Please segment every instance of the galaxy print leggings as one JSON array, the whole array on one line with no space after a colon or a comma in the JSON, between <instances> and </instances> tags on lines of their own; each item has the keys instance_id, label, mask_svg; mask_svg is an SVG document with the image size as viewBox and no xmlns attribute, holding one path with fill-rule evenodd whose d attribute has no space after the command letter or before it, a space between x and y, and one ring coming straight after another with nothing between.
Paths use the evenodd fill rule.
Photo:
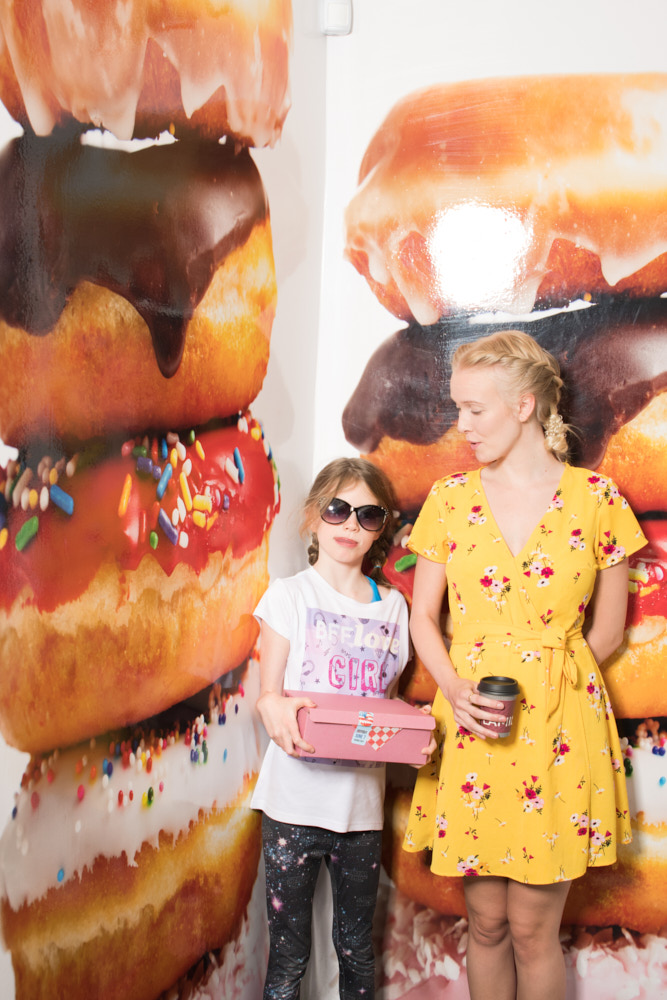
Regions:
<instances>
[{"instance_id":1,"label":"galaxy print leggings","mask_svg":"<svg viewBox=\"0 0 667 1000\"><path fill-rule=\"evenodd\" d=\"M322 858L326 864L331 880L333 899L333 921L332 936L339 963L339 993L341 1000L371 1000L374 996L374 957L372 939L372 925L376 902L380 870L381 831L338 833L315 827L299 826L277 822L264 815L262 831L266 876L266 890L270 943L270 955L262 1000L299 1000L300 983L306 971L311 947L311 921L313 896Z\"/></svg>"}]
</instances>

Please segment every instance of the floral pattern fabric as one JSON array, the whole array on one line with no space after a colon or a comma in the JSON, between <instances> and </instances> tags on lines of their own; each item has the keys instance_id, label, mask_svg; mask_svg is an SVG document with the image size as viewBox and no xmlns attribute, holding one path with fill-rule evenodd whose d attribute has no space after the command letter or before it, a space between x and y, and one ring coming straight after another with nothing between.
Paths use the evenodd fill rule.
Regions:
<instances>
[{"instance_id":1,"label":"floral pattern fabric","mask_svg":"<svg viewBox=\"0 0 667 1000\"><path fill-rule=\"evenodd\" d=\"M543 884L580 877L588 866L612 864L616 858L616 844L631 839L625 778L615 721L599 668L581 632L586 610L592 596L597 572L618 562L647 544L637 521L613 482L589 471L565 465L556 494L520 553L514 557L498 529L484 493L479 470L446 478L434 484L411 534L410 549L429 559L446 564L453 635L450 654L458 674L477 681L489 673L515 677L521 686L510 737L484 741L455 725L450 707L439 690L432 708L441 742L434 761L419 771L404 846L409 851L432 848L432 871L444 875L501 875L526 883Z\"/></svg>"}]
</instances>

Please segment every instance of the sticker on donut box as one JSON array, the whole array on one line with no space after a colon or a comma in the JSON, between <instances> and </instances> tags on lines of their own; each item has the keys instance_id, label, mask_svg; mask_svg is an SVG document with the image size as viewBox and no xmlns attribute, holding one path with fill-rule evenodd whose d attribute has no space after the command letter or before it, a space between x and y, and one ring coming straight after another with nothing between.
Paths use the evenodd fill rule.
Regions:
<instances>
[{"instance_id":1,"label":"sticker on donut box","mask_svg":"<svg viewBox=\"0 0 667 1000\"><path fill-rule=\"evenodd\" d=\"M399 699L370 698L361 696L301 691L285 691L286 695L293 697L308 697L317 704L315 708L302 707L297 714L301 736L315 748L314 756L298 749L299 757L310 758L416 764L424 763L425 759L421 751L429 744L431 731L435 728L435 719Z\"/></svg>"}]
</instances>

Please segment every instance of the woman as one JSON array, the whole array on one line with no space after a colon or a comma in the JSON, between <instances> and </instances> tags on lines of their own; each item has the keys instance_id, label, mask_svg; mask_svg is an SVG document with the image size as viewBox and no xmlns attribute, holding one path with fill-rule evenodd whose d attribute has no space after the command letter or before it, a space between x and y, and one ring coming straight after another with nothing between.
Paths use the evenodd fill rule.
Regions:
<instances>
[{"instance_id":1,"label":"woman","mask_svg":"<svg viewBox=\"0 0 667 1000\"><path fill-rule=\"evenodd\" d=\"M562 383L557 362L527 334L509 330L459 347L453 358L451 393L459 412L459 426L483 469L448 477L434 484L413 530L409 545L418 555L411 620L414 646L439 686L433 709L443 739L441 759L421 769L416 785L405 845L409 851L432 847L432 870L439 875L462 875L469 920L467 971L472 1000L561 1000L565 995L565 968L559 941L559 926L570 882L590 866L614 863L617 843L630 841L630 824L618 736L598 666L621 644L627 599L627 557L646 543L635 517L611 481L566 464L566 426L557 411ZM477 681L489 674L515 677L521 686L511 737L499 739L480 724L503 705L478 693ZM447 586L454 637L448 654L439 627L442 600Z\"/></svg>"}]
</instances>

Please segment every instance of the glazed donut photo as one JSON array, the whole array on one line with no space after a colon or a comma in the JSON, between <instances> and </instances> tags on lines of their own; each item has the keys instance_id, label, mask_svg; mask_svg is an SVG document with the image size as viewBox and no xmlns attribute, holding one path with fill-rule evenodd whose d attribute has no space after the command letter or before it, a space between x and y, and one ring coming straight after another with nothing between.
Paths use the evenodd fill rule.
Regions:
<instances>
[{"instance_id":1,"label":"glazed donut photo","mask_svg":"<svg viewBox=\"0 0 667 1000\"><path fill-rule=\"evenodd\" d=\"M604 74L488 79L433 85L397 101L369 142L359 170L358 189L346 210L346 256L365 278L382 305L399 318L429 326L445 315L467 312L506 311L516 314L529 313L534 307L563 306L587 293L594 298L617 293L645 299L662 294L666 283L667 253L665 157L667 74Z\"/></svg>"},{"instance_id":2,"label":"glazed donut photo","mask_svg":"<svg viewBox=\"0 0 667 1000\"><path fill-rule=\"evenodd\" d=\"M292 40L292 10L290 0L237 0L223 4L201 4L193 0L160 2L135 0L123 6L75 1L64 10L58 0L24 0L3 7L0 19L0 98L14 119L40 136L49 134L56 126L78 123L80 128L104 128L120 139L156 137L163 132L212 139L228 136L255 147L275 144L290 106L289 65Z\"/></svg>"}]
</instances>

